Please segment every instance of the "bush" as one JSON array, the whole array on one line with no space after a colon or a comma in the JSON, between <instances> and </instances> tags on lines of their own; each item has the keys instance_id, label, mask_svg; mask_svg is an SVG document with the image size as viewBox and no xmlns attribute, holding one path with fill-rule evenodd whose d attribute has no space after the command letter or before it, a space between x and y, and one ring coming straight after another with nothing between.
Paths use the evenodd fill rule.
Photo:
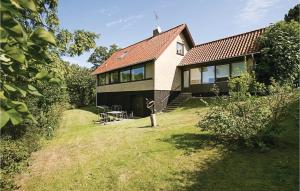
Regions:
<instances>
[{"instance_id":1,"label":"bush","mask_svg":"<svg viewBox=\"0 0 300 191\"><path fill-rule=\"evenodd\" d=\"M255 69L258 75L260 81L268 82L271 77L281 84L287 83L295 83L295 81L299 79L300 65L300 51L299 53L300 45L300 25L297 21L284 22L286 21L281 21L277 23L267 28L267 29L259 39L258 41L261 51L261 55L258 61L259 63Z\"/></svg>"},{"instance_id":2,"label":"bush","mask_svg":"<svg viewBox=\"0 0 300 191\"><path fill-rule=\"evenodd\" d=\"M90 76L92 71L86 68L78 66L73 64L69 66L70 70L69 74L67 76L66 81L68 93L70 97L70 104L77 106L86 106L94 103L95 101L96 89L95 87L96 81L94 76Z\"/></svg>"},{"instance_id":3,"label":"bush","mask_svg":"<svg viewBox=\"0 0 300 191\"><path fill-rule=\"evenodd\" d=\"M232 143L239 143L243 145L263 147L269 144L272 136L280 131L277 126L278 123L284 115L287 107L286 107L290 100L292 95L290 86L280 86L274 82L268 87L268 96L258 97L250 93L251 87L255 83L259 88L264 86L254 81L256 80L249 75L244 75L239 78L231 79L229 83L230 89L230 99L220 97L219 105L210 106L210 110L206 116L198 124L203 130L207 130L213 132L219 140ZM263 87L264 93L267 90ZM257 88L255 91L258 92Z\"/></svg>"}]
</instances>

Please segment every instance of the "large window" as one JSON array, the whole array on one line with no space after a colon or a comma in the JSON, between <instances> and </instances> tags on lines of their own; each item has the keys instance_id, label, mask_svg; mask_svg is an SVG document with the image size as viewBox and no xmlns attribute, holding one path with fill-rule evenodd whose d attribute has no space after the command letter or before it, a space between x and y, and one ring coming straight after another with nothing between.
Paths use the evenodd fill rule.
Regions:
<instances>
[{"instance_id":1,"label":"large window","mask_svg":"<svg viewBox=\"0 0 300 191\"><path fill-rule=\"evenodd\" d=\"M200 84L201 82L201 68L193 68L195 69L191 69L190 72L191 77L190 78L190 84Z\"/></svg>"},{"instance_id":2,"label":"large window","mask_svg":"<svg viewBox=\"0 0 300 191\"><path fill-rule=\"evenodd\" d=\"M203 80L202 78L204 84L207 83L214 83L215 81L215 66L209 66L207 67L203 67L202 70L203 70L202 76Z\"/></svg>"},{"instance_id":3,"label":"large window","mask_svg":"<svg viewBox=\"0 0 300 191\"><path fill-rule=\"evenodd\" d=\"M235 62L237 63L232 63L231 67L232 71L231 75L234 76L239 76L243 73L247 71L247 66L245 62Z\"/></svg>"},{"instance_id":4,"label":"large window","mask_svg":"<svg viewBox=\"0 0 300 191\"><path fill-rule=\"evenodd\" d=\"M117 71L110 73L110 83L115 83L119 82L119 72Z\"/></svg>"},{"instance_id":5,"label":"large window","mask_svg":"<svg viewBox=\"0 0 300 191\"><path fill-rule=\"evenodd\" d=\"M97 82L98 86L99 86L107 84L106 83L106 74L99 74L98 77L98 84Z\"/></svg>"},{"instance_id":6,"label":"large window","mask_svg":"<svg viewBox=\"0 0 300 191\"><path fill-rule=\"evenodd\" d=\"M120 71L120 82L127 82L131 80L130 75L130 69L126 69L128 70L124 70Z\"/></svg>"},{"instance_id":7,"label":"large window","mask_svg":"<svg viewBox=\"0 0 300 191\"><path fill-rule=\"evenodd\" d=\"M131 73L131 79L132 81L139 80L143 80L145 76L145 73L144 66L138 66L140 67L136 67L132 68Z\"/></svg>"},{"instance_id":8,"label":"large window","mask_svg":"<svg viewBox=\"0 0 300 191\"><path fill-rule=\"evenodd\" d=\"M230 73L229 66L229 64L224 64L226 65L217 65L216 68L216 78L218 79L222 79L222 80L229 77Z\"/></svg>"},{"instance_id":9,"label":"large window","mask_svg":"<svg viewBox=\"0 0 300 191\"><path fill-rule=\"evenodd\" d=\"M177 42L176 50L177 54L182 55L184 55L184 44L183 43Z\"/></svg>"}]
</instances>

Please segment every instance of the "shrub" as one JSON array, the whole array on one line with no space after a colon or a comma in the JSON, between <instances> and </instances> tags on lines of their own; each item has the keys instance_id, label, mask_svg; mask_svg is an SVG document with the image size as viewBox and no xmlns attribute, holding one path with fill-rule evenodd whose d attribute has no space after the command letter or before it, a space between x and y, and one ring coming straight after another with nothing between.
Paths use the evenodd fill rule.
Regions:
<instances>
[{"instance_id":1,"label":"shrub","mask_svg":"<svg viewBox=\"0 0 300 191\"><path fill-rule=\"evenodd\" d=\"M300 25L297 21L284 22L286 21L281 21L277 23L268 27L261 37L259 37L258 43L261 49L261 56L255 69L258 75L259 80L264 81L269 83L269 80L272 76L278 82L282 84L287 83L293 83L299 78L300 66L300 51L299 53L300 45Z\"/></svg>"},{"instance_id":2,"label":"shrub","mask_svg":"<svg viewBox=\"0 0 300 191\"><path fill-rule=\"evenodd\" d=\"M96 93L95 88L96 81L94 76L91 76L91 70L88 69L83 67L77 66L79 65L69 65L70 71L66 78L66 81L68 93L70 97L70 102L72 105L79 106L86 106L95 102L95 97Z\"/></svg>"},{"instance_id":3,"label":"shrub","mask_svg":"<svg viewBox=\"0 0 300 191\"><path fill-rule=\"evenodd\" d=\"M219 140L232 143L233 142L248 146L254 146L263 147L270 143L272 135L279 132L277 125L284 115L286 109L292 94L291 93L292 89L288 85L280 86L277 83L273 82L268 88L269 95L262 97L253 96L250 92L252 84L257 84L260 88L262 85L256 82L255 79L248 75L246 75L239 78L231 79L229 83L230 85L230 99L219 98L223 104L219 105L212 105L207 115L198 124L200 128L213 132Z\"/></svg>"}]
</instances>

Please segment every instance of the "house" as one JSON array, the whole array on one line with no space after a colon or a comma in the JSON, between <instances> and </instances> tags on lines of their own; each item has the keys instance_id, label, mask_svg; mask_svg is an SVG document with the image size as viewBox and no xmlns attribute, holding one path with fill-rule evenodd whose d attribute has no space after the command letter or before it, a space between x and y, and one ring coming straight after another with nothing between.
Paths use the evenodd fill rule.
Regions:
<instances>
[{"instance_id":1,"label":"house","mask_svg":"<svg viewBox=\"0 0 300 191\"><path fill-rule=\"evenodd\" d=\"M155 101L155 107L156 111L160 111L166 107L166 105L182 92L190 93L193 95L204 95L208 93L213 84L217 84L222 92L227 92L227 82L228 77L240 75L243 72L251 69L255 63L255 57L259 53L255 41L262 33L264 29L257 30L195 46L193 39L186 24L183 24L163 32L158 28L153 31L153 35L148 38L120 50L116 52L92 73L97 76L97 92L96 105L122 105L123 109L138 115L144 116L149 114L149 110L146 108L145 97Z\"/></svg>"}]
</instances>

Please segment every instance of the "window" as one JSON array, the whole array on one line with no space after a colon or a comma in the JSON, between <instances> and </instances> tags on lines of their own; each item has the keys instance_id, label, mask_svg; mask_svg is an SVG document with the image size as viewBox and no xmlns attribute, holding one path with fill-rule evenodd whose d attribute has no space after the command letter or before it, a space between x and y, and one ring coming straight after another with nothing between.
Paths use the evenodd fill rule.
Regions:
<instances>
[{"instance_id":1,"label":"window","mask_svg":"<svg viewBox=\"0 0 300 191\"><path fill-rule=\"evenodd\" d=\"M195 68L190 70L191 75L190 84L201 84L201 68Z\"/></svg>"},{"instance_id":2,"label":"window","mask_svg":"<svg viewBox=\"0 0 300 191\"><path fill-rule=\"evenodd\" d=\"M120 82L126 82L130 81L131 77L130 79L130 69L126 69L128 70L124 70L120 71Z\"/></svg>"},{"instance_id":3,"label":"window","mask_svg":"<svg viewBox=\"0 0 300 191\"><path fill-rule=\"evenodd\" d=\"M184 71L183 76L184 74L184 85L183 83L184 87L184 88L188 88L189 86L189 70L185 70L187 71Z\"/></svg>"},{"instance_id":4,"label":"window","mask_svg":"<svg viewBox=\"0 0 300 191\"><path fill-rule=\"evenodd\" d=\"M207 67L203 67L202 70L203 74L202 72L202 76L203 80L202 78L204 84L207 83L214 83L215 81L215 66L209 66Z\"/></svg>"},{"instance_id":5,"label":"window","mask_svg":"<svg viewBox=\"0 0 300 191\"><path fill-rule=\"evenodd\" d=\"M239 76L243 73L247 71L247 66L245 62L239 62L235 63L232 63L231 67L232 66L231 70L232 68L232 72L231 75L234 76Z\"/></svg>"},{"instance_id":6,"label":"window","mask_svg":"<svg viewBox=\"0 0 300 191\"><path fill-rule=\"evenodd\" d=\"M221 79L228 78L229 76L229 64L225 64L227 65L217 65L216 68L216 78Z\"/></svg>"},{"instance_id":7,"label":"window","mask_svg":"<svg viewBox=\"0 0 300 191\"><path fill-rule=\"evenodd\" d=\"M180 55L184 55L184 44L183 44L179 42L177 42L176 51L176 53Z\"/></svg>"},{"instance_id":8,"label":"window","mask_svg":"<svg viewBox=\"0 0 300 191\"><path fill-rule=\"evenodd\" d=\"M144 66L138 66L140 67L136 67L132 68L131 73L131 79L132 81L139 80L143 80L145 76L145 73Z\"/></svg>"},{"instance_id":9,"label":"window","mask_svg":"<svg viewBox=\"0 0 300 191\"><path fill-rule=\"evenodd\" d=\"M98 76L98 84L97 82L98 86L99 86L107 84L106 83L106 74L101 74L99 75Z\"/></svg>"},{"instance_id":10,"label":"window","mask_svg":"<svg viewBox=\"0 0 300 191\"><path fill-rule=\"evenodd\" d=\"M117 71L110 73L110 83L115 83L119 82L119 72Z\"/></svg>"}]
</instances>

